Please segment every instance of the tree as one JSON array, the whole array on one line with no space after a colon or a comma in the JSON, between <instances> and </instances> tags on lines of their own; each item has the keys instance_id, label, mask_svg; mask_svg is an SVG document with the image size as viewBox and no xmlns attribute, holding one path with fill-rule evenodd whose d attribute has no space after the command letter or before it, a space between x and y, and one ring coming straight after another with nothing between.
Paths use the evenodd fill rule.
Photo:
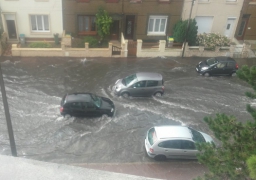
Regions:
<instances>
[{"instance_id":1,"label":"tree","mask_svg":"<svg viewBox=\"0 0 256 180\"><path fill-rule=\"evenodd\" d=\"M247 105L247 110L252 116L253 120L242 123L237 121L235 117L222 114L217 114L215 118L209 117L205 117L204 120L208 125L211 130L213 131L216 138L220 142L220 146L218 148L213 144L206 143L196 144L197 149L202 153L198 155L198 160L209 168L209 173L207 173L202 177L196 179L219 180L234 180L249 179L249 169L246 163L251 156L256 155L256 111L251 105ZM243 66L240 70L236 71L239 78L245 81L252 86L254 92L246 92L246 96L250 98L256 99L256 67L254 66L250 68L247 66Z\"/></svg>"},{"instance_id":2,"label":"tree","mask_svg":"<svg viewBox=\"0 0 256 180\"><path fill-rule=\"evenodd\" d=\"M187 28L188 20L183 21L181 20L174 25L173 33L173 37L176 42L178 42L183 43L185 39ZM187 41L189 45L195 45L196 43L197 37L197 33L198 27L196 22L195 19L191 19L190 22L189 28L187 36Z\"/></svg>"},{"instance_id":3,"label":"tree","mask_svg":"<svg viewBox=\"0 0 256 180\"><path fill-rule=\"evenodd\" d=\"M97 15L96 13L96 18L97 32L101 39L100 38L101 42L106 36L110 34L110 28L112 23L112 19L108 14L106 10L104 10L101 6L98 10Z\"/></svg>"}]
</instances>

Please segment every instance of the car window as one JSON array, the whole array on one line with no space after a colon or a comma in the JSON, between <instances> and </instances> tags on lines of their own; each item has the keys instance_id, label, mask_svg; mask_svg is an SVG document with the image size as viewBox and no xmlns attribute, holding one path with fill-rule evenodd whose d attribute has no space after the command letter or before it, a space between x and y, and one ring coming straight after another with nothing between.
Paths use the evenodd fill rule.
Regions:
<instances>
[{"instance_id":1,"label":"car window","mask_svg":"<svg viewBox=\"0 0 256 180\"><path fill-rule=\"evenodd\" d=\"M234 68L235 67L235 63L233 62L228 62L227 65L228 68Z\"/></svg>"},{"instance_id":2,"label":"car window","mask_svg":"<svg viewBox=\"0 0 256 180\"><path fill-rule=\"evenodd\" d=\"M196 142L200 142L198 143L202 142L206 142L204 138L201 133L191 128L189 128L192 134L192 139Z\"/></svg>"},{"instance_id":3,"label":"car window","mask_svg":"<svg viewBox=\"0 0 256 180\"><path fill-rule=\"evenodd\" d=\"M80 102L72 102L72 104L71 102L69 106L74 109L81 109L82 107L82 103Z\"/></svg>"},{"instance_id":4,"label":"car window","mask_svg":"<svg viewBox=\"0 0 256 180\"><path fill-rule=\"evenodd\" d=\"M148 80L147 83L147 87L153 87L158 85L158 81Z\"/></svg>"},{"instance_id":5,"label":"car window","mask_svg":"<svg viewBox=\"0 0 256 180\"><path fill-rule=\"evenodd\" d=\"M218 68L224 68L226 65L226 63L224 62L220 62L215 66Z\"/></svg>"},{"instance_id":6,"label":"car window","mask_svg":"<svg viewBox=\"0 0 256 180\"><path fill-rule=\"evenodd\" d=\"M133 88L141 88L146 86L146 81L140 81L132 85Z\"/></svg>"},{"instance_id":7,"label":"car window","mask_svg":"<svg viewBox=\"0 0 256 180\"><path fill-rule=\"evenodd\" d=\"M218 62L215 58L211 58L206 60L206 64L210 66L217 63Z\"/></svg>"},{"instance_id":8,"label":"car window","mask_svg":"<svg viewBox=\"0 0 256 180\"><path fill-rule=\"evenodd\" d=\"M181 140L167 140L169 141L164 141L158 144L159 147L168 148L177 149L181 149Z\"/></svg>"},{"instance_id":9,"label":"car window","mask_svg":"<svg viewBox=\"0 0 256 180\"><path fill-rule=\"evenodd\" d=\"M196 149L195 146L194 142L186 140L182 140L182 147L181 145L182 149L190 149L191 150Z\"/></svg>"},{"instance_id":10,"label":"car window","mask_svg":"<svg viewBox=\"0 0 256 180\"><path fill-rule=\"evenodd\" d=\"M95 107L93 103L89 102L87 102L86 105L87 109L94 109Z\"/></svg>"},{"instance_id":11,"label":"car window","mask_svg":"<svg viewBox=\"0 0 256 180\"><path fill-rule=\"evenodd\" d=\"M101 98L92 94L92 96L91 94L93 104L98 107L101 107L102 102Z\"/></svg>"}]
</instances>

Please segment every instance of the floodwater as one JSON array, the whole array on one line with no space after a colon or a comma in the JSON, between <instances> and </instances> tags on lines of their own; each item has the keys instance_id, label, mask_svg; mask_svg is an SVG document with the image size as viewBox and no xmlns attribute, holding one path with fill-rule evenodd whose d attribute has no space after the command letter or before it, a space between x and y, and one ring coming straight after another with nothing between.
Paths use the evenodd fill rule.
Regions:
<instances>
[{"instance_id":1,"label":"floodwater","mask_svg":"<svg viewBox=\"0 0 256 180\"><path fill-rule=\"evenodd\" d=\"M139 59L135 58L126 59L112 58L25 58L19 58L3 57L1 62L16 143L18 156L27 158L60 163L98 163L147 162L152 161L146 154L144 148L144 140L146 131L151 127L157 125L187 125L212 135L207 125L202 119L206 116L213 116L217 113L224 113L235 116L240 121L244 122L252 118L246 111L246 104L253 102L243 94L251 89L247 84L235 77L205 77L198 75L195 71L195 65L202 59L190 58L170 58L164 57ZM98 95L108 97L114 101L117 111L115 117L86 118L62 117L59 112L60 102L63 95L72 92L92 92ZM153 97L147 98L133 98L125 99L121 97L116 97L111 90L116 80L136 72L146 72L144 71L158 72L163 75L165 82L165 93L163 97L157 98ZM0 154L5 155L11 154L3 105L1 102L0 107Z\"/></svg>"}]
</instances>

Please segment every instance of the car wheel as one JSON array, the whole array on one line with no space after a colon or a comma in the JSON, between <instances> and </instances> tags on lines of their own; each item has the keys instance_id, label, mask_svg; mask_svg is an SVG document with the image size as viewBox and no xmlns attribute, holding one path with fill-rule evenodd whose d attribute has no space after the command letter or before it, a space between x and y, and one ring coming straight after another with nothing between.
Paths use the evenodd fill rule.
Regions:
<instances>
[{"instance_id":1,"label":"car wheel","mask_svg":"<svg viewBox=\"0 0 256 180\"><path fill-rule=\"evenodd\" d=\"M236 76L236 72L234 72L230 75L233 77Z\"/></svg>"},{"instance_id":2,"label":"car wheel","mask_svg":"<svg viewBox=\"0 0 256 180\"><path fill-rule=\"evenodd\" d=\"M165 155L158 155L153 158L157 161L165 161L167 159Z\"/></svg>"},{"instance_id":3,"label":"car wheel","mask_svg":"<svg viewBox=\"0 0 256 180\"><path fill-rule=\"evenodd\" d=\"M105 118L103 119L110 117L106 114L102 114L102 118Z\"/></svg>"},{"instance_id":4,"label":"car wheel","mask_svg":"<svg viewBox=\"0 0 256 180\"><path fill-rule=\"evenodd\" d=\"M162 95L162 93L160 92L156 92L154 95L157 97L161 97Z\"/></svg>"},{"instance_id":5,"label":"car wheel","mask_svg":"<svg viewBox=\"0 0 256 180\"><path fill-rule=\"evenodd\" d=\"M205 78L206 77L209 77L211 75L208 73L204 73Z\"/></svg>"},{"instance_id":6,"label":"car wheel","mask_svg":"<svg viewBox=\"0 0 256 180\"><path fill-rule=\"evenodd\" d=\"M128 98L129 97L129 93L125 92L121 94L123 96L121 97Z\"/></svg>"}]
</instances>

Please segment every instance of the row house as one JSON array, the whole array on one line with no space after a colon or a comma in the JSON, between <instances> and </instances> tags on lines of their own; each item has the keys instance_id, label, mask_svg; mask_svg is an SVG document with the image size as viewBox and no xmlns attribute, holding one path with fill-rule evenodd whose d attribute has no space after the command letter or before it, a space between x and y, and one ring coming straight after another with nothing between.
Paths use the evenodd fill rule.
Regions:
<instances>
[{"instance_id":1,"label":"row house","mask_svg":"<svg viewBox=\"0 0 256 180\"><path fill-rule=\"evenodd\" d=\"M121 32L124 34L125 39L134 40L138 39L149 40L155 40L166 39L166 36L172 33L173 27L178 20L181 19L181 15L183 6L183 0L63 0L63 25L66 32L70 32L75 34L79 36L84 35L96 35L95 19L95 15L97 12L99 7L103 7L109 14L113 20L113 24L111 30L110 36L112 40L116 40L120 39Z\"/></svg>"},{"instance_id":2,"label":"row house","mask_svg":"<svg viewBox=\"0 0 256 180\"><path fill-rule=\"evenodd\" d=\"M239 20L235 35L238 40L256 40L256 0L244 0L244 3L242 8L241 11Z\"/></svg>"},{"instance_id":3,"label":"row house","mask_svg":"<svg viewBox=\"0 0 256 180\"><path fill-rule=\"evenodd\" d=\"M194 2L194 6L192 8L191 18L195 18L197 22L198 28L198 33L218 33L226 36L232 39L234 38L235 32L240 15L240 11L242 8L243 4L243 0L198 0ZM192 5L191 0L185 0L184 5L182 16L183 19L188 19L190 14L191 8Z\"/></svg>"},{"instance_id":4,"label":"row house","mask_svg":"<svg viewBox=\"0 0 256 180\"><path fill-rule=\"evenodd\" d=\"M7 31L8 41L15 42L19 41L20 34L24 34L27 40L37 40L39 39L44 40L48 40L53 39L53 35L57 33L60 34L63 32L62 15L62 0L0 0L1 16L3 29L6 33Z\"/></svg>"}]
</instances>

